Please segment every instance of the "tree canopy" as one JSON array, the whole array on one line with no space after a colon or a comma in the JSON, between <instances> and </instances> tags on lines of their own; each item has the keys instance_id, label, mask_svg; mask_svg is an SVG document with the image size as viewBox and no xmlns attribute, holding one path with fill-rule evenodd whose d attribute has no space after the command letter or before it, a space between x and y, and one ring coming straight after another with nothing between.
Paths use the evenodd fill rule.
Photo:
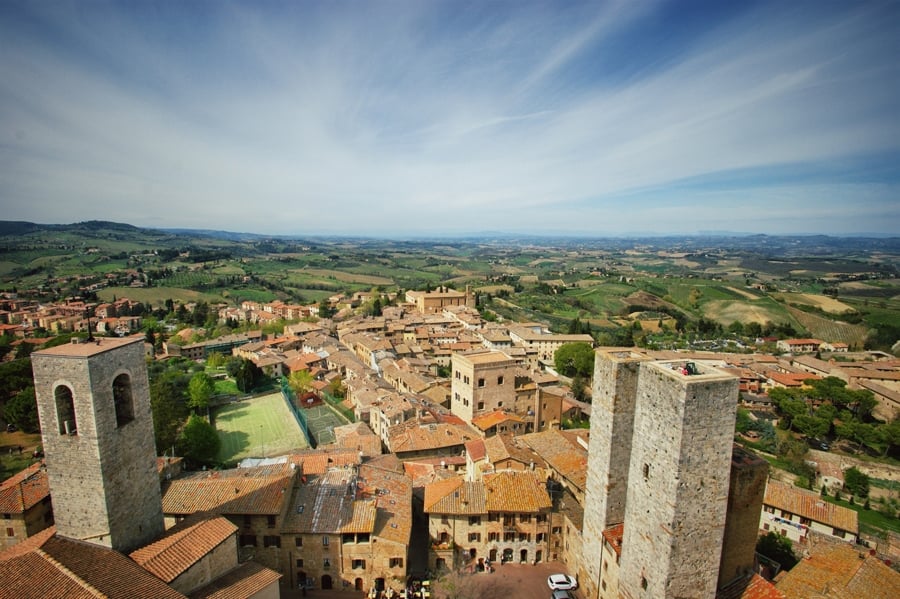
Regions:
<instances>
[{"instance_id":1,"label":"tree canopy","mask_svg":"<svg viewBox=\"0 0 900 599\"><path fill-rule=\"evenodd\" d=\"M591 379L593 375L594 365L594 351L590 343L583 342L563 344L554 355L554 363L555 367L560 374L570 377L580 374L587 379Z\"/></svg>"},{"instance_id":2,"label":"tree canopy","mask_svg":"<svg viewBox=\"0 0 900 599\"><path fill-rule=\"evenodd\" d=\"M220 448L221 442L215 430L209 422L197 415L192 415L188 420L181 434L178 445L180 453L188 460L195 464L212 465Z\"/></svg>"},{"instance_id":3,"label":"tree canopy","mask_svg":"<svg viewBox=\"0 0 900 599\"><path fill-rule=\"evenodd\" d=\"M188 386L188 390L190 398L188 405L196 411L205 411L208 407L209 401L215 391L215 384L212 378L205 372L197 372L192 377Z\"/></svg>"}]
</instances>

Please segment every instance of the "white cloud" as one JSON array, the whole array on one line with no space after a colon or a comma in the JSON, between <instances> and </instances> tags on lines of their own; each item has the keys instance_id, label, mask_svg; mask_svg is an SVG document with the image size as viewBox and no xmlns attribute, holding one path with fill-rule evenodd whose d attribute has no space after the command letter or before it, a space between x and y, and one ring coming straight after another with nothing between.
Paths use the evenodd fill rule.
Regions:
<instances>
[{"instance_id":1,"label":"white cloud","mask_svg":"<svg viewBox=\"0 0 900 599\"><path fill-rule=\"evenodd\" d=\"M612 82L588 68L585 57L649 15L651 3L612 3L586 20L576 11L564 18L529 5L530 10L469 16L432 3L367 6L358 13L318 5L306 12L294 5L283 14L258 13L252 4L223 5L194 43L171 14L146 23L133 14L43 14L52 37L20 31L11 20L0 18L0 36L9 59L0 64L0 185L7 218L61 223L95 217L156 226L208 227L283 233L405 233L494 229L599 231L724 228L738 212L759 231L788 219L800 219L816 205L818 217L805 221L827 232L885 230L883 207L897 188L880 180L847 183L837 174L831 184L800 179L778 189L755 183L742 189L701 189L704 177L748 169L755 171L897 153L900 139L895 31L896 10L846 7L847 14L824 14L812 3L795 12L774 5L711 28L665 62ZM819 210L822 196L843 198L833 211ZM692 228L677 219L687 211L699 220ZM630 38L635 47L654 40Z\"/></svg>"}]
</instances>

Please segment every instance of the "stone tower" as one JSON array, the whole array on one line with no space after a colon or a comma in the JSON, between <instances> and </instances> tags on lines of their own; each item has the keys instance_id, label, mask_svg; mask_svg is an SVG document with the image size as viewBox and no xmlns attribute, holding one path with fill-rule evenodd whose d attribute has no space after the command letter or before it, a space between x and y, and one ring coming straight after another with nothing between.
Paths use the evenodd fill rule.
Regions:
<instances>
[{"instance_id":1,"label":"stone tower","mask_svg":"<svg viewBox=\"0 0 900 599\"><path fill-rule=\"evenodd\" d=\"M619 593L627 599L698 598L715 598L726 516L734 430L738 393L738 379L713 367L682 361L641 363L638 380L633 438L619 575Z\"/></svg>"},{"instance_id":2,"label":"stone tower","mask_svg":"<svg viewBox=\"0 0 900 599\"><path fill-rule=\"evenodd\" d=\"M629 469L631 458L638 379L641 364L650 359L644 355L628 350L599 350L595 353L590 438L583 526L583 555L588 556L600 556L603 545L603 533L607 528L624 522ZM600 577L600 560L590 558L581 561L585 570L579 573L579 578L588 596L595 596Z\"/></svg>"},{"instance_id":3,"label":"stone tower","mask_svg":"<svg viewBox=\"0 0 900 599\"><path fill-rule=\"evenodd\" d=\"M768 464L764 459L734 443L732 457L727 513L718 583L720 589L737 579L742 578L753 571L755 563L755 553L759 530L759 523L769 470Z\"/></svg>"},{"instance_id":4,"label":"stone tower","mask_svg":"<svg viewBox=\"0 0 900 599\"><path fill-rule=\"evenodd\" d=\"M35 389L56 524L58 534L108 547L126 553L150 541L164 531L160 487L156 467L156 457L143 338L104 338L41 350L32 354Z\"/></svg>"}]
</instances>

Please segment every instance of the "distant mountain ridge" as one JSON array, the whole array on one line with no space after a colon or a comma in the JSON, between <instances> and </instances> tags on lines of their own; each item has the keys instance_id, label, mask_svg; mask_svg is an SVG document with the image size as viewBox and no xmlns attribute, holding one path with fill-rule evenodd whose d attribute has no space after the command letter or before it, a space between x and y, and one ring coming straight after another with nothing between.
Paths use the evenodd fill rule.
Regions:
<instances>
[{"instance_id":1,"label":"distant mountain ridge","mask_svg":"<svg viewBox=\"0 0 900 599\"><path fill-rule=\"evenodd\" d=\"M771 255L787 254L796 255L806 253L818 255L850 250L877 250L900 253L900 237L805 235L776 235L718 232L708 232L691 235L621 235L615 236L565 235L557 233L533 234L491 231L482 231L450 236L408 236L386 237L378 235L274 235L206 229L172 228L147 228L111 221L91 220L68 224L42 224L25 221L0 221L0 236L21 236L43 232L58 232L83 233L93 236L101 232L139 234L155 237L166 236L204 238L240 243L245 242L256 243L270 240L336 242L351 240L358 242L450 243L455 242L509 245L526 244L546 244L571 246L604 244L614 248L639 245L657 248L673 248L686 251L716 248L744 249L758 251Z\"/></svg>"}]
</instances>

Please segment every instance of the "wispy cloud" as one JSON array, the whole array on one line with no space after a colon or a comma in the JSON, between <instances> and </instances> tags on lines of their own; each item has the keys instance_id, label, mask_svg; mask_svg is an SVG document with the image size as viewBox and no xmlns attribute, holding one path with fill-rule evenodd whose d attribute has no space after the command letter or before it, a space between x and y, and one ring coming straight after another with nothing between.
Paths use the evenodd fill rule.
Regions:
<instances>
[{"instance_id":1,"label":"wispy cloud","mask_svg":"<svg viewBox=\"0 0 900 599\"><path fill-rule=\"evenodd\" d=\"M5 218L50 222L103 218L153 226L195 226L283 233L340 233L411 234L489 229L614 233L626 231L684 232L729 228L770 232L889 232L896 229L900 130L896 31L900 13L896 4L765 3L687 26L659 27L659 20L678 16L677 4L633 2L575 5L472 3L305 3L278 5L243 2L231 4L71 6L34 4L0 7L0 190ZM608 69L611 56L631 56L612 76ZM653 48L665 38L666 55Z\"/></svg>"}]
</instances>

